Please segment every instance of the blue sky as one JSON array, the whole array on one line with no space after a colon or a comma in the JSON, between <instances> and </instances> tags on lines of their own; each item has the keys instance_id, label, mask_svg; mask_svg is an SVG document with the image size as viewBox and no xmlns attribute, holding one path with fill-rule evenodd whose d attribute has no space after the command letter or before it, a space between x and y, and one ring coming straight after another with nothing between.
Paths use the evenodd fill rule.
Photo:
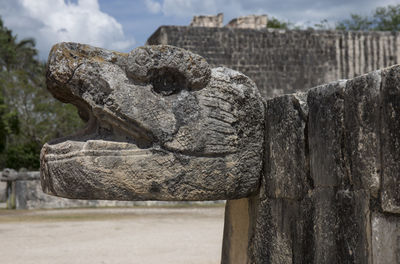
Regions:
<instances>
[{"instance_id":1,"label":"blue sky","mask_svg":"<svg viewBox=\"0 0 400 264\"><path fill-rule=\"evenodd\" d=\"M50 48L53 44L63 41L71 41L85 43L110 49L126 52L145 43L148 37L161 25L188 25L194 15L224 13L224 24L228 23L231 19L240 16L252 14L264 14L285 20L289 20L299 25L312 25L319 22L323 19L328 19L331 23L349 17L350 13L356 13L368 15L378 6L384 6L397 4L398 0L303 0L159 0L30 0L0 0L0 13L5 25L21 38L32 37L36 39L40 59L46 59Z\"/></svg>"}]
</instances>

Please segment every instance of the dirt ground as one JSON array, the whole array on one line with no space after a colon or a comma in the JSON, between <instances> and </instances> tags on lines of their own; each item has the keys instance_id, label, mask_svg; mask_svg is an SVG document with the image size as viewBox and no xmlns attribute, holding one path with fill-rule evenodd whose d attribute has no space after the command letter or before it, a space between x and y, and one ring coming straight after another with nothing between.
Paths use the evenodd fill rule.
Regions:
<instances>
[{"instance_id":1,"label":"dirt ground","mask_svg":"<svg viewBox=\"0 0 400 264\"><path fill-rule=\"evenodd\" d=\"M224 206L216 207L172 208L124 208L90 209L38 210L30 211L0 210L0 263L24 264L33 263L37 264L46 263L83 263L87 264L96 263L102 264L135 263L145 264L150 263L199 263L203 264L212 263L219 263L222 243Z\"/></svg>"}]
</instances>

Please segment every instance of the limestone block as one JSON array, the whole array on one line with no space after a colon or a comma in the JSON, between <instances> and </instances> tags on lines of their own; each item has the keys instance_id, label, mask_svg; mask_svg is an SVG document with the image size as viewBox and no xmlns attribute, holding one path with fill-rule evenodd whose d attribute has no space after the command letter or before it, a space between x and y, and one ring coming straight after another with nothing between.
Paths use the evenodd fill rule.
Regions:
<instances>
[{"instance_id":1,"label":"limestone block","mask_svg":"<svg viewBox=\"0 0 400 264\"><path fill-rule=\"evenodd\" d=\"M338 186L346 182L344 170L345 165L343 158L344 152L342 148L343 145L344 99L343 91L346 84L345 80L317 87L308 92L309 119L308 124L308 137L310 156L310 164L311 176L315 187L329 187Z\"/></svg>"},{"instance_id":2,"label":"limestone block","mask_svg":"<svg viewBox=\"0 0 400 264\"><path fill-rule=\"evenodd\" d=\"M307 263L369 263L371 257L370 252L371 244L369 200L369 193L363 190L355 191L341 190L337 191L332 187L322 187L317 189L313 190L312 197L313 209L310 214L313 220L313 243L314 247L312 261Z\"/></svg>"},{"instance_id":3,"label":"limestone block","mask_svg":"<svg viewBox=\"0 0 400 264\"><path fill-rule=\"evenodd\" d=\"M382 104L381 121L380 130L381 134L382 176L382 184L381 197L382 209L387 212L396 213L400 213L400 131L400 66L396 64L396 66L382 70L381 100Z\"/></svg>"},{"instance_id":4,"label":"limestone block","mask_svg":"<svg viewBox=\"0 0 400 264\"><path fill-rule=\"evenodd\" d=\"M312 216L314 225L313 232L314 239L313 246L313 261L310 263L324 263L329 264L340 263L339 261L338 250L336 240L338 232L338 225L337 204L335 198L336 194L333 187L322 187L314 190L312 195L313 209Z\"/></svg>"},{"instance_id":5,"label":"limestone block","mask_svg":"<svg viewBox=\"0 0 400 264\"><path fill-rule=\"evenodd\" d=\"M294 95L288 95L277 97L266 102L266 139L265 176L266 188L268 197L275 198L301 199L308 190L310 179L308 179L308 153L307 136L305 131L307 120L306 94L298 94Z\"/></svg>"},{"instance_id":6,"label":"limestone block","mask_svg":"<svg viewBox=\"0 0 400 264\"><path fill-rule=\"evenodd\" d=\"M337 241L338 255L338 263L357 263L361 264L366 263L371 263L371 221L370 216L371 214L369 206L370 202L370 196L369 191L361 190L354 191L342 190L336 193L336 197L338 221L338 231L336 241Z\"/></svg>"},{"instance_id":7,"label":"limestone block","mask_svg":"<svg viewBox=\"0 0 400 264\"><path fill-rule=\"evenodd\" d=\"M249 263L249 245L253 237L255 231L255 219L256 211L258 208L259 196L256 195L252 197L235 200L228 200L226 203L224 225L224 231L222 251L221 264L245 263Z\"/></svg>"},{"instance_id":8,"label":"limestone block","mask_svg":"<svg viewBox=\"0 0 400 264\"><path fill-rule=\"evenodd\" d=\"M345 131L344 146L350 174L350 183L357 189L362 189L369 190L374 197L378 197L380 185L380 156L379 133L380 97L381 73L379 71L358 77L348 81L344 93L344 109Z\"/></svg>"},{"instance_id":9,"label":"limestone block","mask_svg":"<svg viewBox=\"0 0 400 264\"><path fill-rule=\"evenodd\" d=\"M80 115L88 123L87 128L74 136L46 143L41 152L41 177L43 189L47 193L69 198L88 199L138 200L209 200L236 199L250 196L258 190L262 165L262 153L264 137L264 105L255 84L249 78L238 72L223 67L211 69L202 57L176 47L162 45L140 47L127 54L114 52L77 43L61 43L54 46L50 52L47 71L47 85L49 90L57 99L74 104L78 108Z\"/></svg>"},{"instance_id":10,"label":"limestone block","mask_svg":"<svg viewBox=\"0 0 400 264\"><path fill-rule=\"evenodd\" d=\"M270 263L274 264L285 263L313 263L312 260L314 250L308 250L313 248L313 219L310 214L311 212L311 200L307 198L301 201L280 198L278 199L266 197L260 201L259 208L256 215L256 225L254 229L254 236L250 245L250 261L247 263Z\"/></svg>"},{"instance_id":11,"label":"limestone block","mask_svg":"<svg viewBox=\"0 0 400 264\"><path fill-rule=\"evenodd\" d=\"M373 264L396 263L400 263L400 217L393 215L388 215L375 212L371 215L372 235L372 248Z\"/></svg>"}]
</instances>

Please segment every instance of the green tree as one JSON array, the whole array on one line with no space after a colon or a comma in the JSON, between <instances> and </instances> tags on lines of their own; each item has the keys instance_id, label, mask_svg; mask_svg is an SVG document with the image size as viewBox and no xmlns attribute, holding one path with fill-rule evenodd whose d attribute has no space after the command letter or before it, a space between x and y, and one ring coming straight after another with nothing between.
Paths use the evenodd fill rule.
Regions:
<instances>
[{"instance_id":1,"label":"green tree","mask_svg":"<svg viewBox=\"0 0 400 264\"><path fill-rule=\"evenodd\" d=\"M274 17L270 17L272 18L268 18L267 24L267 28L285 29L289 29L289 27L291 24L288 20L288 22L281 21Z\"/></svg>"},{"instance_id":2,"label":"green tree","mask_svg":"<svg viewBox=\"0 0 400 264\"><path fill-rule=\"evenodd\" d=\"M9 111L8 106L4 103L4 99L0 93L0 152L4 151L6 147L7 143L7 140L11 134L19 134L19 122L17 114L14 112Z\"/></svg>"},{"instance_id":3,"label":"green tree","mask_svg":"<svg viewBox=\"0 0 400 264\"><path fill-rule=\"evenodd\" d=\"M22 168L35 169L39 168L39 153L43 143L53 138L71 134L83 125L73 106L63 104L55 100L46 89L45 80L45 64L36 59L37 53L34 39L24 39L20 41L4 25L0 18L0 117L0 132L1 136L0 149L0 168L8 167L16 169Z\"/></svg>"},{"instance_id":4,"label":"green tree","mask_svg":"<svg viewBox=\"0 0 400 264\"><path fill-rule=\"evenodd\" d=\"M400 4L394 6L390 5L386 7L379 7L375 10L374 17L375 30L386 31L399 31L400 29Z\"/></svg>"},{"instance_id":5,"label":"green tree","mask_svg":"<svg viewBox=\"0 0 400 264\"><path fill-rule=\"evenodd\" d=\"M380 7L376 8L372 16L364 16L357 14L351 14L349 19L346 19L337 23L336 29L341 30L353 30L368 31L372 30L383 31L400 31L400 4L394 6L390 5L386 7Z\"/></svg>"},{"instance_id":6,"label":"green tree","mask_svg":"<svg viewBox=\"0 0 400 264\"><path fill-rule=\"evenodd\" d=\"M336 29L341 30L347 30L362 31L366 31L371 30L371 28L373 24L372 20L367 16L363 16L356 14L350 14L351 18L350 19L346 19L342 21L337 24Z\"/></svg>"}]
</instances>

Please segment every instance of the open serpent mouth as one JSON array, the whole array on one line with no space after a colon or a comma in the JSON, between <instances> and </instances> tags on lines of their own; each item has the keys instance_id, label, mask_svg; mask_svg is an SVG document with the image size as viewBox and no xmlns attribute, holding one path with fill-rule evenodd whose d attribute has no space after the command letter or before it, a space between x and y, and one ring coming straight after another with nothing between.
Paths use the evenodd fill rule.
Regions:
<instances>
[{"instance_id":1,"label":"open serpent mouth","mask_svg":"<svg viewBox=\"0 0 400 264\"><path fill-rule=\"evenodd\" d=\"M145 200L210 200L245 198L258 190L262 161L262 148L264 124L264 107L254 83L243 74L224 68L211 69L204 59L199 56L178 48L164 45L137 48L128 54L119 53L75 43L60 43L53 47L49 56L47 72L47 87L56 99L76 105L81 116L87 123L86 128L72 136L54 140L44 145L41 152L41 177L43 190L47 193L63 197L82 199Z\"/></svg>"},{"instance_id":2,"label":"open serpent mouth","mask_svg":"<svg viewBox=\"0 0 400 264\"><path fill-rule=\"evenodd\" d=\"M102 133L96 117L92 117L85 128L73 135L57 139L45 144L42 151L47 162L52 161L56 161L61 162L69 159L86 156L119 156L142 155L149 155L152 153L150 149L153 143L148 135L139 129L135 129L135 134L138 140L131 136L118 136L118 134ZM114 133L118 130L115 128Z\"/></svg>"}]
</instances>

